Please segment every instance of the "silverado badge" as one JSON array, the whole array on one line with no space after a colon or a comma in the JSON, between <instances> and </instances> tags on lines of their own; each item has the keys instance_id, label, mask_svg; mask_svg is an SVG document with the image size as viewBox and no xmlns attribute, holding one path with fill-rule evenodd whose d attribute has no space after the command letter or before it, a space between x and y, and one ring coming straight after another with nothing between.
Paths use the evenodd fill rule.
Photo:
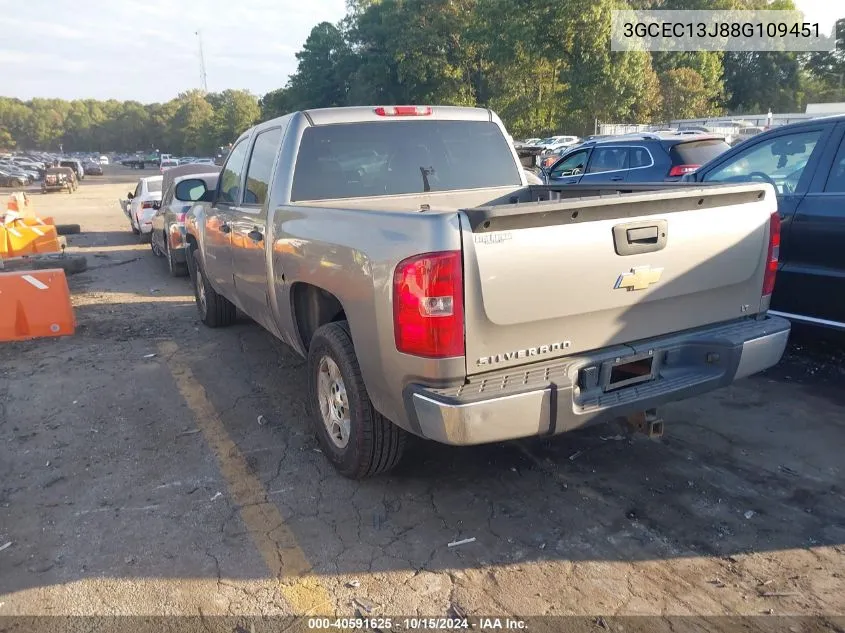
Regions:
<instances>
[{"instance_id":1,"label":"silverado badge","mask_svg":"<svg viewBox=\"0 0 845 633\"><path fill-rule=\"evenodd\" d=\"M615 284L614 289L624 288L630 291L642 290L646 289L651 285L659 281L664 268L651 268L650 266L634 267L628 272L621 274L618 278Z\"/></svg>"}]
</instances>

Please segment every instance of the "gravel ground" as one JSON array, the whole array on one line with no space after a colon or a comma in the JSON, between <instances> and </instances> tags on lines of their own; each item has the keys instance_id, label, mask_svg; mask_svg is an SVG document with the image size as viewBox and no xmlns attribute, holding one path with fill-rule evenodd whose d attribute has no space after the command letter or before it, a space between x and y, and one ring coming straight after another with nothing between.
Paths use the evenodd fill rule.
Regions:
<instances>
[{"instance_id":1,"label":"gravel ground","mask_svg":"<svg viewBox=\"0 0 845 633\"><path fill-rule=\"evenodd\" d=\"M463 611L471 615L530 616L845 615L845 351L845 345L811 331L797 333L781 366L724 390L664 408L666 434L660 442L627 435L611 424L555 438L469 448L415 442L400 467L388 476L357 483L338 477L320 452L306 419L304 362L248 319L228 329L208 330L198 322L188 281L168 277L166 264L133 236L117 204L139 173L112 167L103 179L87 178L76 195L33 194L39 213L83 225L83 234L69 237L69 251L88 255L89 271L69 278L79 327L74 337L0 345L0 615L298 615L367 613L440 616ZM475 539L451 548L450 541Z\"/></svg>"}]
</instances>

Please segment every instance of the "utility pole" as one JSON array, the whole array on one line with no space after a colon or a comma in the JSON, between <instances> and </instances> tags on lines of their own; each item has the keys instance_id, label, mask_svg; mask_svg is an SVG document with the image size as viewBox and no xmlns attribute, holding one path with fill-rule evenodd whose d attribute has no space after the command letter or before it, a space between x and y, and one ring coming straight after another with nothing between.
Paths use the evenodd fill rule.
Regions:
<instances>
[{"instance_id":1,"label":"utility pole","mask_svg":"<svg viewBox=\"0 0 845 633\"><path fill-rule=\"evenodd\" d=\"M207 84L207 80L203 47L201 31L196 31L195 33L198 37L199 48L200 68L200 75L203 92L208 93Z\"/></svg>"}]
</instances>

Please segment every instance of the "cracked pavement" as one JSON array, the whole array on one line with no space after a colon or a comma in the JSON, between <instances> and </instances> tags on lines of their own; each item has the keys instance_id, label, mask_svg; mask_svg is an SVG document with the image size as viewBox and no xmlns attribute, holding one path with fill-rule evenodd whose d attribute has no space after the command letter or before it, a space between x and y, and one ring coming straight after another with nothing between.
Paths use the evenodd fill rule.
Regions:
<instances>
[{"instance_id":1,"label":"cracked pavement","mask_svg":"<svg viewBox=\"0 0 845 633\"><path fill-rule=\"evenodd\" d=\"M380 614L444 616L455 606L474 615L845 614L845 479L841 454L845 439L845 367L842 342L820 344L812 333L794 342L780 367L721 391L665 407L666 435L660 442L629 436L612 424L553 438L462 449L414 440L401 466L387 476L357 483L339 477L320 453L306 416L304 361L246 318L231 328L211 331L198 323L188 280L168 277L166 263L137 242L116 202L138 173L115 169L101 183L87 178L76 195L34 195L38 213L83 225L83 234L68 237L69 250L88 254L90 271L70 278L78 323L75 337L0 345L0 531L0 579L0 615L83 614L205 615L356 614L355 599L372 601ZM474 542L450 548L446 544L470 537Z\"/></svg>"}]
</instances>

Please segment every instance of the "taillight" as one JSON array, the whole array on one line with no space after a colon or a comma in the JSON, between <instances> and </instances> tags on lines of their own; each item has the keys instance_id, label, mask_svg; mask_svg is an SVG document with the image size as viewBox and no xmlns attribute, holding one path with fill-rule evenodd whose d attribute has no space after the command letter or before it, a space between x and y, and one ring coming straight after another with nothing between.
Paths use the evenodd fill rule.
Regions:
<instances>
[{"instance_id":1,"label":"taillight","mask_svg":"<svg viewBox=\"0 0 845 633\"><path fill-rule=\"evenodd\" d=\"M464 356L464 325L462 263L461 251L446 251L419 255L401 261L394 272L393 287L394 330L396 347L398 351L412 355L433 358Z\"/></svg>"},{"instance_id":2,"label":"taillight","mask_svg":"<svg viewBox=\"0 0 845 633\"><path fill-rule=\"evenodd\" d=\"M689 173L693 172L700 167L700 165L694 164L684 164L680 165L676 165L671 168L669 172L669 177L675 177L682 176Z\"/></svg>"},{"instance_id":3,"label":"taillight","mask_svg":"<svg viewBox=\"0 0 845 633\"><path fill-rule=\"evenodd\" d=\"M177 222L183 225L188 214L187 212L182 212L177 215Z\"/></svg>"},{"instance_id":4,"label":"taillight","mask_svg":"<svg viewBox=\"0 0 845 633\"><path fill-rule=\"evenodd\" d=\"M781 233L781 220L778 212L772 212L769 225L769 239L767 259L762 289L762 296L772 295L774 289L778 263Z\"/></svg>"},{"instance_id":5,"label":"taillight","mask_svg":"<svg viewBox=\"0 0 845 633\"><path fill-rule=\"evenodd\" d=\"M153 202L151 201L146 201L142 202L141 207L143 209L149 209L153 208Z\"/></svg>"},{"instance_id":6,"label":"taillight","mask_svg":"<svg viewBox=\"0 0 845 633\"><path fill-rule=\"evenodd\" d=\"M427 116L432 114L432 108L429 106L381 106L374 109L375 114L379 116Z\"/></svg>"}]
</instances>

